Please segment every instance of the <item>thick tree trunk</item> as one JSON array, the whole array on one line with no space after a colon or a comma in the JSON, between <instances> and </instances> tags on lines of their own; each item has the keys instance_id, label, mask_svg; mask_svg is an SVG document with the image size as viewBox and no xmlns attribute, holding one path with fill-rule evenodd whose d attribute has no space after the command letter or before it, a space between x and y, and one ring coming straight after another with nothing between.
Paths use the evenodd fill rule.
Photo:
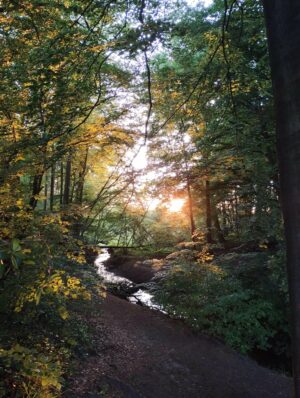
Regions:
<instances>
[{"instance_id":1,"label":"thick tree trunk","mask_svg":"<svg viewBox=\"0 0 300 398\"><path fill-rule=\"evenodd\" d=\"M210 183L207 179L205 182L205 189L206 209L206 239L207 243L211 243L213 242L212 235L212 218L211 207L210 188Z\"/></svg>"},{"instance_id":2,"label":"thick tree trunk","mask_svg":"<svg viewBox=\"0 0 300 398\"><path fill-rule=\"evenodd\" d=\"M281 195L281 200L284 219L287 248L287 264L292 321L293 369L294 375L295 397L300 398L300 0L263 0L264 5L268 37L273 85L274 90L279 164Z\"/></svg>"}]
</instances>

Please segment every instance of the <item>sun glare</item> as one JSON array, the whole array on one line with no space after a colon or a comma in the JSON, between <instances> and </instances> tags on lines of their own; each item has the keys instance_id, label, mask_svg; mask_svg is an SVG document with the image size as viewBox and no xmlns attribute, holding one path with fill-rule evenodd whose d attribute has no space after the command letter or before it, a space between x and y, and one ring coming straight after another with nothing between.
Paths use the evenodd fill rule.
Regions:
<instances>
[{"instance_id":1,"label":"sun glare","mask_svg":"<svg viewBox=\"0 0 300 398\"><path fill-rule=\"evenodd\" d=\"M181 211L183 206L185 202L185 200L183 199L172 199L169 203L167 207L170 212L179 212Z\"/></svg>"}]
</instances>

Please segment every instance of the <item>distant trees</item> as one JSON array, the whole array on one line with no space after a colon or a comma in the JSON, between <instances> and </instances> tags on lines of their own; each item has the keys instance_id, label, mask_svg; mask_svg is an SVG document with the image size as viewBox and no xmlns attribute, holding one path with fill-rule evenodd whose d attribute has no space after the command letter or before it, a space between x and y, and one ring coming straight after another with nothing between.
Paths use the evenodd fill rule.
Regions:
<instances>
[{"instance_id":1,"label":"distant trees","mask_svg":"<svg viewBox=\"0 0 300 398\"><path fill-rule=\"evenodd\" d=\"M117 51L117 44L127 20L119 13L126 10L126 4L121 2L115 8L98 2L58 1L54 0L44 4L38 1L28 2L17 2L3 1L1 5L0 33L1 83L0 116L0 185L3 207L3 216L0 221L0 226L5 228L8 219L15 217L15 204L22 203L19 208L26 209L52 211L66 210L71 204L82 205L85 199L93 200L93 194L87 185L90 173L101 173L100 182L93 187L98 190L107 177L107 168L118 162L121 149L132 144L132 132L116 125L116 119L125 112L121 107L117 110L113 103L116 89L127 85L130 74L109 60L112 52ZM97 156L101 157L101 169L95 166Z\"/></svg>"},{"instance_id":2,"label":"distant trees","mask_svg":"<svg viewBox=\"0 0 300 398\"><path fill-rule=\"evenodd\" d=\"M208 240L222 240L228 238L238 240L280 240L281 224L278 197L279 190L272 105L272 95L264 25L263 8L259 3L252 1L246 2L232 2L225 11L223 5L216 2L207 10L193 9L185 12L169 34L168 49L159 53L152 62L152 66L155 113L158 119L153 131L154 137L163 136L173 123L174 132L179 130L176 124L182 119L187 127L186 131L194 148L190 153L192 164L190 183L194 199L194 204L198 209L197 226L205 226Z\"/></svg>"},{"instance_id":3,"label":"distant trees","mask_svg":"<svg viewBox=\"0 0 300 398\"><path fill-rule=\"evenodd\" d=\"M216 2L208 9L182 7L165 13L154 13L155 3L119 2L115 7L94 2L58 1L53 0L45 5L39 2L4 2L0 40L2 64L0 68L2 91L0 106L0 181L5 199L4 212L8 214L18 200L35 210L56 211L76 205L84 209L84 232L98 224L101 211L109 206L132 182L131 170L125 156L126 148L133 147L135 134L131 129L118 126L119 121L129 110L129 105L115 100L119 93L131 92L137 103L142 104L147 127L143 133L151 138L150 150L159 167L164 162L165 172L160 193L167 195L184 195L187 199L191 236L199 228L205 230L208 241L251 240L277 241L281 236L278 173L276 158L271 86L262 5L254 0L228 3L224 10L223 4ZM134 60L132 70L124 67L123 60ZM134 79L134 68L139 69L139 77ZM159 51L150 52L160 42ZM165 11L168 4L163 2L161 6Z\"/></svg>"}]
</instances>

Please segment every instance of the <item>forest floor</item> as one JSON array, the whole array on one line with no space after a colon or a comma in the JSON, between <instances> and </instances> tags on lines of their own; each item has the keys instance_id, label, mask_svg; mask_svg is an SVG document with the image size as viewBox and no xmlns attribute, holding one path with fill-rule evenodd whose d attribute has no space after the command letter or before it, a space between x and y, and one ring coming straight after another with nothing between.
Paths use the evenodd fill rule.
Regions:
<instances>
[{"instance_id":1,"label":"forest floor","mask_svg":"<svg viewBox=\"0 0 300 398\"><path fill-rule=\"evenodd\" d=\"M253 361L241 355L218 341L193 332L179 320L174 320L159 312L127 302L109 294L105 300L93 302L93 309L92 313L84 312L80 316L89 323L94 331L93 342L94 351L77 362L63 397L72 398L143 398L279 398L291 397L291 378L273 372L258 365Z\"/></svg>"}]
</instances>

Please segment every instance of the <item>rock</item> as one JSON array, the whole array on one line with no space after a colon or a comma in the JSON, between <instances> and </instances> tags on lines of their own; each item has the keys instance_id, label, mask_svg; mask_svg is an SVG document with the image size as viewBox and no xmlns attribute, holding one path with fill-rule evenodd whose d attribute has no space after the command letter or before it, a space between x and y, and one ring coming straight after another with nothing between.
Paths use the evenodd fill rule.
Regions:
<instances>
[{"instance_id":1,"label":"rock","mask_svg":"<svg viewBox=\"0 0 300 398\"><path fill-rule=\"evenodd\" d=\"M181 242L175 246L179 249L177 250L186 250L184 249L200 251L203 249L204 244L200 242Z\"/></svg>"},{"instance_id":2,"label":"rock","mask_svg":"<svg viewBox=\"0 0 300 398\"><path fill-rule=\"evenodd\" d=\"M148 259L140 263L139 265L142 265L150 267L155 270L158 270L162 268L164 264L164 260L154 259Z\"/></svg>"},{"instance_id":3,"label":"rock","mask_svg":"<svg viewBox=\"0 0 300 398\"><path fill-rule=\"evenodd\" d=\"M169 271L170 267L165 267L164 269L160 271L155 274L151 281L152 282L154 283L154 287L156 285L163 280L169 275Z\"/></svg>"},{"instance_id":4,"label":"rock","mask_svg":"<svg viewBox=\"0 0 300 398\"><path fill-rule=\"evenodd\" d=\"M133 293L131 292L135 292L136 291L135 286L127 283L119 283L117 284L112 284L108 285L108 291L116 296L120 298L125 299Z\"/></svg>"},{"instance_id":5,"label":"rock","mask_svg":"<svg viewBox=\"0 0 300 398\"><path fill-rule=\"evenodd\" d=\"M125 277L129 279L135 283L143 283L151 280L155 273L159 270L164 266L164 260L154 259L146 260L132 256L126 255L128 256L113 256L106 262L106 266L109 271L113 271L117 275Z\"/></svg>"}]
</instances>

